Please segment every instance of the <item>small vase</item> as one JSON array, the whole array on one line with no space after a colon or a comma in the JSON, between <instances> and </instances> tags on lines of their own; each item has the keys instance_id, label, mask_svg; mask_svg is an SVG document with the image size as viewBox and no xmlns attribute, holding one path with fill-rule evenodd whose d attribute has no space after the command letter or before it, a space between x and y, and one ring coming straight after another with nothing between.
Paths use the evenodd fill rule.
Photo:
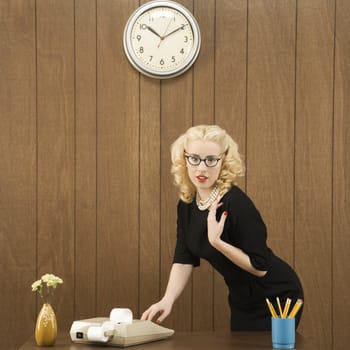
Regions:
<instances>
[{"instance_id":1,"label":"small vase","mask_svg":"<svg viewBox=\"0 0 350 350\"><path fill-rule=\"evenodd\" d=\"M50 346L54 345L56 340L57 334L57 323L55 314L52 307L50 303L44 303L38 315L36 325L35 332L35 336L36 342L38 346Z\"/></svg>"}]
</instances>

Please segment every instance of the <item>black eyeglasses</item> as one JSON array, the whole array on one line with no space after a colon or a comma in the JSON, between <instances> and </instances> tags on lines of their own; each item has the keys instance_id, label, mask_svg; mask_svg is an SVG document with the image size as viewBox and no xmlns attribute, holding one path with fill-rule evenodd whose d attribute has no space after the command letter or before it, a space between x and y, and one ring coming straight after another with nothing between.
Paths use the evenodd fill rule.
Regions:
<instances>
[{"instance_id":1,"label":"black eyeglasses","mask_svg":"<svg viewBox=\"0 0 350 350\"><path fill-rule=\"evenodd\" d=\"M185 157L190 165L195 166L199 166L202 161L204 162L207 167L215 167L222 158L221 157L209 156L203 159L201 158L197 155L193 154L188 154L186 151L185 153L184 151Z\"/></svg>"}]
</instances>

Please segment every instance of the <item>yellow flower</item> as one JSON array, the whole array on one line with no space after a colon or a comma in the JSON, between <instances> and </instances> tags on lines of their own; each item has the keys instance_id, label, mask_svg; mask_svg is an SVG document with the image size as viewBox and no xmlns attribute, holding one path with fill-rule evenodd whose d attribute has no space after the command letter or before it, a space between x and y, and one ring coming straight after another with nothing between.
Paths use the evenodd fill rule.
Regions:
<instances>
[{"instance_id":1,"label":"yellow flower","mask_svg":"<svg viewBox=\"0 0 350 350\"><path fill-rule=\"evenodd\" d=\"M42 299L46 301L50 301L51 297L53 296L53 292L56 288L58 284L62 284L63 282L64 281L60 278L52 274L47 274L42 275L40 279L34 282L31 287L32 287L32 291L38 291Z\"/></svg>"},{"instance_id":2,"label":"yellow flower","mask_svg":"<svg viewBox=\"0 0 350 350\"><path fill-rule=\"evenodd\" d=\"M42 283L41 279L36 281L32 284L32 291L36 291L41 289L42 285Z\"/></svg>"},{"instance_id":3,"label":"yellow flower","mask_svg":"<svg viewBox=\"0 0 350 350\"><path fill-rule=\"evenodd\" d=\"M58 284L62 284L63 282L64 281L60 278L52 274L46 274L42 276L41 279L45 284L46 282L47 287L51 287L56 288Z\"/></svg>"}]
</instances>

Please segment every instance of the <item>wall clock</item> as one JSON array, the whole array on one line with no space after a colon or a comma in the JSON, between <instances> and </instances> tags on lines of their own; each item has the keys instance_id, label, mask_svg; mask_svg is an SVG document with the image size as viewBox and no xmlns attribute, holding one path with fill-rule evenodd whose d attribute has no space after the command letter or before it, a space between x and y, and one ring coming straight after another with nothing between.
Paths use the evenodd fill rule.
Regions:
<instances>
[{"instance_id":1,"label":"wall clock","mask_svg":"<svg viewBox=\"0 0 350 350\"><path fill-rule=\"evenodd\" d=\"M148 2L138 8L130 17L125 27L123 39L124 49L127 57L131 64L140 72L152 78L163 79L171 78L180 75L189 69L195 61L199 53L201 42L200 30L197 21L189 10L183 6L173 1L161 1L157 0Z\"/></svg>"}]
</instances>

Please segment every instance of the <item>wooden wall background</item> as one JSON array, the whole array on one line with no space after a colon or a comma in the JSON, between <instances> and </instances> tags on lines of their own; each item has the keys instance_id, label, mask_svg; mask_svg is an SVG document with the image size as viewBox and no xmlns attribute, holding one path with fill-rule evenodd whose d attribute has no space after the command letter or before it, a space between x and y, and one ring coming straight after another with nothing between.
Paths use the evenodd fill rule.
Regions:
<instances>
[{"instance_id":1,"label":"wooden wall background","mask_svg":"<svg viewBox=\"0 0 350 350\"><path fill-rule=\"evenodd\" d=\"M170 175L169 145L192 124L216 123L227 129L239 143L247 162L247 176L240 183L259 207L269 228L269 245L297 269L304 285L306 301L300 332L315 339L319 349L346 349L349 342L350 326L348 319L350 286L348 257L350 248L350 160L348 152L350 144L350 2L345 0L181 0L197 17L202 33L202 50L194 67L181 77L167 81L153 80L139 75L127 62L122 49L122 33L128 17L143 1L129 0L0 0L0 123L0 213L1 345L3 349L15 349L32 334L40 302L30 291L30 284L45 272L53 272L65 280L57 292L54 304L60 329L67 332L74 319L105 315L114 307L130 307L137 318L150 303L157 301L164 291L174 249L177 194ZM178 331L228 329L228 312L226 290L221 278L204 262L165 323Z\"/></svg>"}]
</instances>

